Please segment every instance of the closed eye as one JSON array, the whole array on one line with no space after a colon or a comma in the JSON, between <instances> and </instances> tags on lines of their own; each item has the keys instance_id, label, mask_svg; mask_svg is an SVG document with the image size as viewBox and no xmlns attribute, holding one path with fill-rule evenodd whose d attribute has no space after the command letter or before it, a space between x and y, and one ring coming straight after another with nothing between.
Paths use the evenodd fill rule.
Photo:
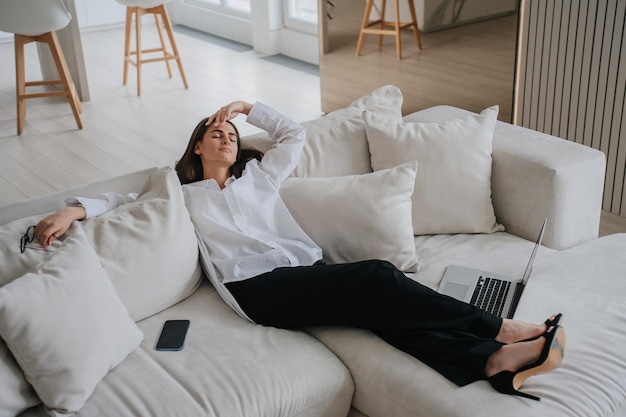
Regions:
<instances>
[{"instance_id":1,"label":"closed eye","mask_svg":"<svg viewBox=\"0 0 626 417\"><path fill-rule=\"evenodd\" d=\"M211 136L210 137L214 139L222 139L224 135L224 134L228 134L230 141L234 143L237 142L237 135L233 132L225 132L221 130L215 130L211 132Z\"/></svg>"}]
</instances>

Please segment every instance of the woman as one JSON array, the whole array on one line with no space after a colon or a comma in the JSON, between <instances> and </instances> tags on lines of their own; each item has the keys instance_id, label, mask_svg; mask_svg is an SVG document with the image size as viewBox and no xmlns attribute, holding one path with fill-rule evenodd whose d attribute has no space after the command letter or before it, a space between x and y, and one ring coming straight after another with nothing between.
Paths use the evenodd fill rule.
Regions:
<instances>
[{"instance_id":1,"label":"woman","mask_svg":"<svg viewBox=\"0 0 626 417\"><path fill-rule=\"evenodd\" d=\"M322 251L299 227L280 198L279 187L295 168L303 149L305 138L305 129L264 105L237 101L223 107L196 127L184 154L175 167L183 187L186 204L197 232L202 262L209 278L226 303L243 317L255 323L284 328L319 325L332 326L352 326L369 329L389 343L423 361L459 386L485 378L500 392L539 399L517 390L527 377L556 368L561 362L565 337L558 314L537 325L520 321L499 318L467 304L440 294L408 278L388 262L376 260L334 265L321 263ZM73 220L91 217L123 203L125 198L109 194L104 200L77 199L80 204L62 209L43 220L36 227L35 236L46 245L65 232ZM267 131L277 142L265 155L255 151L241 149L239 134L231 119L245 113L248 122Z\"/></svg>"}]
</instances>

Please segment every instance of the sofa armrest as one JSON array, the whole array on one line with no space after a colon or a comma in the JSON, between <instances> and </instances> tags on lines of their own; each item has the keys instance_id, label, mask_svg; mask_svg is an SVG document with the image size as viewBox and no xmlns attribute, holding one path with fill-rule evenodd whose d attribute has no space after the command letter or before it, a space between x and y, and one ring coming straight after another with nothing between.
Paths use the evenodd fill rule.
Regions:
<instances>
[{"instance_id":1,"label":"sofa armrest","mask_svg":"<svg viewBox=\"0 0 626 417\"><path fill-rule=\"evenodd\" d=\"M492 178L492 200L498 222L504 225L507 232L534 241L538 233L544 218L548 217L549 221L542 244L559 251L598 237L605 169L605 157L603 153L590 147L499 121L494 132ZM440 122L465 116L471 112L450 106L437 106L403 117L406 122Z\"/></svg>"},{"instance_id":2,"label":"sofa armrest","mask_svg":"<svg viewBox=\"0 0 626 417\"><path fill-rule=\"evenodd\" d=\"M90 184L56 192L43 196L7 205L0 208L0 226L18 219L35 215L49 213L57 210L64 206L64 200L69 197L76 196L98 198L102 193L109 192L115 192L121 194L127 194L133 192L139 192L152 170L152 168L142 170L119 176Z\"/></svg>"},{"instance_id":3,"label":"sofa armrest","mask_svg":"<svg viewBox=\"0 0 626 417\"><path fill-rule=\"evenodd\" d=\"M542 219L548 216L550 225L546 230L543 241L544 246L559 250L568 248L598 237L605 169L605 157L602 152L583 145L499 121L494 133L492 179L492 199L497 219L510 233L532 240L536 238Z\"/></svg>"}]
</instances>

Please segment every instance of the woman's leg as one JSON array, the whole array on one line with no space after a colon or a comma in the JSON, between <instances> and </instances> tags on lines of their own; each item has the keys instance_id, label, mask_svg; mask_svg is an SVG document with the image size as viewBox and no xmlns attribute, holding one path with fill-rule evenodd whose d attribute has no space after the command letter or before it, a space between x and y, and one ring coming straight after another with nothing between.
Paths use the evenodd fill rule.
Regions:
<instances>
[{"instance_id":1,"label":"woman's leg","mask_svg":"<svg viewBox=\"0 0 626 417\"><path fill-rule=\"evenodd\" d=\"M462 385L484 377L483 372L488 357L503 345L494 341L500 329L501 319L460 301L440 294L408 278L389 263L384 261L364 261L348 264L287 268L281 268L245 281L226 284L228 288L249 317L257 323L284 328L321 325L339 325L359 327L369 329L394 346L424 361L458 384Z\"/></svg>"}]
</instances>

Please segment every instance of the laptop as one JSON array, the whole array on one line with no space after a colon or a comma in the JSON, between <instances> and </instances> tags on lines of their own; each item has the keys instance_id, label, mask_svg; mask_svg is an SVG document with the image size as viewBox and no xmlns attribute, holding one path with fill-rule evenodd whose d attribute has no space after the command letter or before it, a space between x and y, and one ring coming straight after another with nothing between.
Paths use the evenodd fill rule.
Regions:
<instances>
[{"instance_id":1,"label":"laptop","mask_svg":"<svg viewBox=\"0 0 626 417\"><path fill-rule=\"evenodd\" d=\"M500 317L512 318L526 284L531 274L547 223L547 217L544 221L522 278L512 278L502 274L455 265L448 266L439 288L439 292L476 306Z\"/></svg>"}]
</instances>

